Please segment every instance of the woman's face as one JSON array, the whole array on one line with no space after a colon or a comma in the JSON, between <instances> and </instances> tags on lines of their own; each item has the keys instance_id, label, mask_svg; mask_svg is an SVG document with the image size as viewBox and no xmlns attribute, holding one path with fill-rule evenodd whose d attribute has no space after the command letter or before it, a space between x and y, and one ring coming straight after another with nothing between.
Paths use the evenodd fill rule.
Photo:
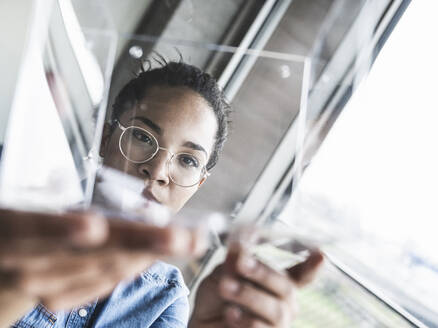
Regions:
<instances>
[{"instance_id":1,"label":"woman's face","mask_svg":"<svg viewBox=\"0 0 438 328\"><path fill-rule=\"evenodd\" d=\"M183 206L198 189L205 179L190 187L182 187L176 184L169 178L167 163L171 156L170 152L175 154L182 152L192 154L199 158L205 159L204 164L208 161L214 146L215 138L218 126L214 112L208 103L197 93L187 88L181 87L169 87L153 87L148 89L146 98L134 108L123 113L119 119L120 123L125 127L134 126L146 129L156 138L160 147L165 148L170 151L161 150L150 160L144 163L134 163L125 159L119 148L119 141L122 130L118 127L110 134L104 134L102 153L104 157L104 164L145 180L145 188L143 195L150 200L154 200L176 212Z\"/></svg>"}]
</instances>

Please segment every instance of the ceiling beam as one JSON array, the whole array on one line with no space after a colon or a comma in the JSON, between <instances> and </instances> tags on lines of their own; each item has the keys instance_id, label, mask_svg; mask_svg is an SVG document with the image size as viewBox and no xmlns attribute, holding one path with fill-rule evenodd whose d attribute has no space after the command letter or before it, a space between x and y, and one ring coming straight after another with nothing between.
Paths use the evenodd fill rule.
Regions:
<instances>
[{"instance_id":1,"label":"ceiling beam","mask_svg":"<svg viewBox=\"0 0 438 328\"><path fill-rule=\"evenodd\" d=\"M163 33L182 1L183 0L168 0L164 1L160 0L154 0L148 8L148 9L140 20L133 34L138 35L152 36L151 40L156 40L149 43L142 42L141 46L142 52L141 58L147 58L154 48L159 38ZM116 94L119 92L120 88L138 72L140 68L139 59L135 59L130 55L129 50L134 46L138 46L138 41L134 40L126 39L126 43L117 61L113 74L110 93L110 99L109 103L112 104ZM123 35L121 39L123 40Z\"/></svg>"}]
</instances>

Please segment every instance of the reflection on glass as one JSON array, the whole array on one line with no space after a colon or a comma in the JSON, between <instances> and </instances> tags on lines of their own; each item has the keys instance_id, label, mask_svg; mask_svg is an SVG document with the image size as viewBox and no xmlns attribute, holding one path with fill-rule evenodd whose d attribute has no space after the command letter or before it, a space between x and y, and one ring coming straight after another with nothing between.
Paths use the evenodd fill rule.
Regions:
<instances>
[{"instance_id":1,"label":"reflection on glass","mask_svg":"<svg viewBox=\"0 0 438 328\"><path fill-rule=\"evenodd\" d=\"M92 189L95 163L97 147L100 143L100 133L103 123L108 86L113 57L113 51L115 40L108 23L93 33L87 33L79 23L72 2L68 1L38 2L35 9L41 13L35 17L33 31L22 69L25 74L19 79L11 121L9 125L9 135L3 155L1 194L4 203L10 206L58 209L86 200ZM99 1L90 1L89 10L100 11ZM101 20L105 22L104 16L101 12Z\"/></svg>"}]
</instances>

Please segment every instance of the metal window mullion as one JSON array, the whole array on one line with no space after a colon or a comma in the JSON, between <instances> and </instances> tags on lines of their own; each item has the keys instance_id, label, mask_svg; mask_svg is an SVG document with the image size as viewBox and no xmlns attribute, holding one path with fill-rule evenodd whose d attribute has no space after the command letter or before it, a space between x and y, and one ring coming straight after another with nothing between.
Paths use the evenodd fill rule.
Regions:
<instances>
[{"instance_id":1,"label":"metal window mullion","mask_svg":"<svg viewBox=\"0 0 438 328\"><path fill-rule=\"evenodd\" d=\"M367 281L356 274L333 255L326 251L325 256L330 264L339 271L359 286L364 290L378 299L382 303L393 311L399 315L405 320L416 327L421 328L427 328L427 326L417 319L407 311L397 304L388 298L385 294L374 287L372 287L372 284Z\"/></svg>"},{"instance_id":2,"label":"metal window mullion","mask_svg":"<svg viewBox=\"0 0 438 328\"><path fill-rule=\"evenodd\" d=\"M218 80L218 84L224 89L239 64L244 55L251 45L253 41L267 17L270 13L276 1L277 0L268 0L263 6L253 23L239 45L236 51L222 73L220 78Z\"/></svg>"},{"instance_id":3,"label":"metal window mullion","mask_svg":"<svg viewBox=\"0 0 438 328\"><path fill-rule=\"evenodd\" d=\"M219 84L224 87L225 93L230 101L232 101L258 58L258 56L254 54L254 50L263 50L269 40L282 19L293 0L280 0L275 3L275 6L271 6L268 14L265 13L265 6L270 5L272 1L268 1L257 18L255 23L253 25L242 43L219 79ZM256 26L258 28L256 32L251 29ZM250 55L247 55L248 49L252 50Z\"/></svg>"}]
</instances>

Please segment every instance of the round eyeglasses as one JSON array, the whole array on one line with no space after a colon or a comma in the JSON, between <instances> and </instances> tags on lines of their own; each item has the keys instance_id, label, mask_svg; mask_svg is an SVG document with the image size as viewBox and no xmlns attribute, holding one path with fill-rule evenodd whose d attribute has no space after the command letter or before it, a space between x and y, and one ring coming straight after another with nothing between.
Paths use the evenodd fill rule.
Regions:
<instances>
[{"instance_id":1,"label":"round eyeglasses","mask_svg":"<svg viewBox=\"0 0 438 328\"><path fill-rule=\"evenodd\" d=\"M171 156L167 161L167 172L171 181L177 185L183 187L191 187L196 185L205 177L209 175L206 168L206 158L198 155L185 152L173 153L164 147L160 147L156 138L148 130L135 126L124 127L117 119L116 123L122 131L119 140L119 148L124 158L133 163L144 163L149 161L161 150L169 152Z\"/></svg>"}]
</instances>

